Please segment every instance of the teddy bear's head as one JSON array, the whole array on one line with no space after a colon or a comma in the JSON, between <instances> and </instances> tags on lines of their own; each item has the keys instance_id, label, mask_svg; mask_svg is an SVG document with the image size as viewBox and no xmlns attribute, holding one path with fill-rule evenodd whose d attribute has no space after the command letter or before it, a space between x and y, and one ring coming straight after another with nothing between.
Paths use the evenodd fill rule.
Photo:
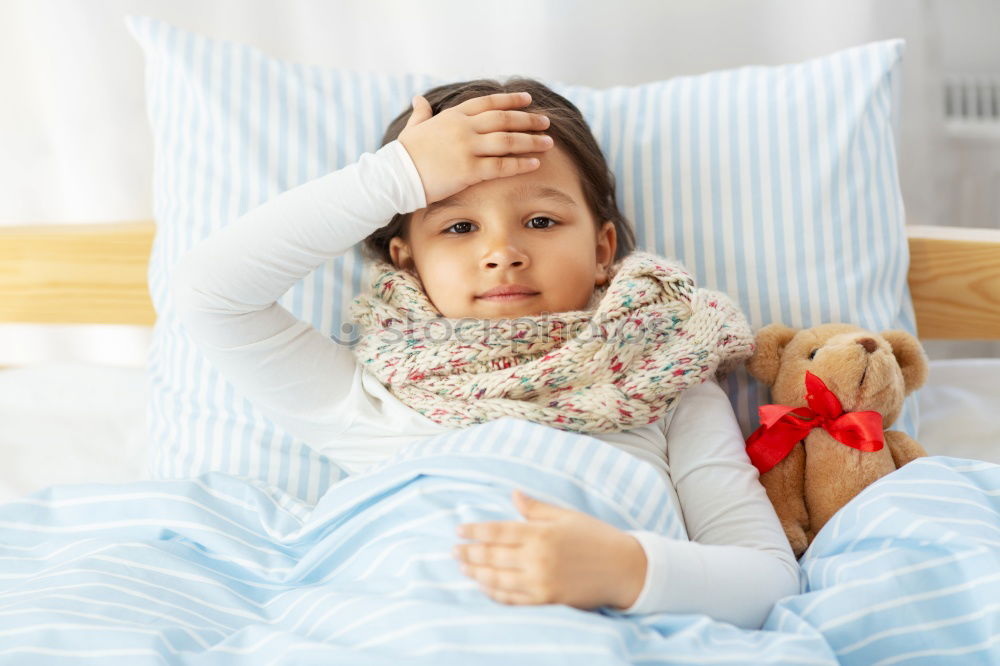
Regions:
<instances>
[{"instance_id":1,"label":"teddy bear's head","mask_svg":"<svg viewBox=\"0 0 1000 666\"><path fill-rule=\"evenodd\" d=\"M798 330L775 322L762 328L756 334L756 351L747 363L747 370L752 376L771 387L771 399L773 403L797 407L807 406L805 380L806 371L813 372L838 398L845 411L878 411L882 416L885 427L891 425L900 413L905 396L923 385L927 378L928 360L918 339L903 330L889 330L878 334L850 324L832 323Z\"/></svg>"}]
</instances>

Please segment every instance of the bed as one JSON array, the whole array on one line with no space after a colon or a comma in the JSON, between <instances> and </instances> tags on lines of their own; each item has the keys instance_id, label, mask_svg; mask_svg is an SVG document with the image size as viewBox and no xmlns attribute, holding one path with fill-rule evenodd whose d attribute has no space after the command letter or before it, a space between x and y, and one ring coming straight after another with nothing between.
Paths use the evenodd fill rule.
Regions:
<instances>
[{"instance_id":1,"label":"bed","mask_svg":"<svg viewBox=\"0 0 1000 666\"><path fill-rule=\"evenodd\" d=\"M0 370L0 409L6 426L0 431L0 449L6 462L0 480L4 503L32 494L38 502L56 498L70 504L70 488L94 489L93 482L121 484L147 479L144 419L147 395L145 369L69 363ZM0 320L10 322L150 324L155 317L146 286L146 264L154 233L153 222L10 228L0 231ZM1000 338L1000 231L912 226L908 230L911 258L909 278L922 339ZM1000 392L996 388L1000 359L932 360L929 383L921 390L921 442L932 456L1000 463L1000 433L994 416L1000 409ZM392 656L379 656L382 642L372 637L348 649L323 645L283 632L265 632L256 637L252 631L238 640L195 643L162 633L141 646L132 638L119 644L119 633L101 634L116 652L138 663L183 660L185 653L209 658L240 657L252 663L279 663L317 655L350 663L393 663ZM724 623L700 635L697 643L679 644L677 637L692 631L693 624L659 626L660 635L674 636L673 641L640 657L635 653L601 662L606 653L561 651L568 657L594 659L588 663L658 663L657 655L676 655L669 663L697 663L707 654L738 660L773 658L782 663L846 663L868 663L872 653L857 649L855 640L845 640L837 653L816 653L834 641L816 639L794 647L776 643L787 627L777 628L781 616L776 610L772 631L752 632L773 640L749 640ZM225 488L225 477L214 480L213 492L228 491L263 504L262 491L249 487ZM466 663L491 663L489 647L479 641L482 652L461 652ZM995 621L1000 611L988 603L980 609ZM979 653L996 655L995 646L976 643ZM55 484L75 484L62 493L44 490ZM63 641L56 635L40 642L59 648ZM407 663L421 663L418 650L408 654ZM426 663L447 663L434 652ZM156 531L156 519L139 519ZM67 647L65 651L80 657L80 647ZM703 642L730 647L706 650ZM324 633L334 645L339 631ZM153 537L134 534L130 537L140 542ZM227 635L217 629L209 633L218 639ZM412 645L404 635L395 645ZM174 607L183 608L186 602L180 597ZM943 663L939 654L928 663ZM989 529L996 541L997 525Z\"/></svg>"},{"instance_id":2,"label":"bed","mask_svg":"<svg viewBox=\"0 0 1000 666\"><path fill-rule=\"evenodd\" d=\"M121 482L148 478L144 428L148 389L145 368L78 362L50 363L0 369L0 410L6 426L0 432L0 450L7 463L0 478L0 501L10 500L57 483ZM0 322L60 324L118 324L152 326L156 316L147 287L147 265L156 227L152 221L97 224L33 225L0 227ZM983 228L909 226L910 263L909 275L921 340L1000 339L1000 232ZM931 360L928 383L920 390L920 440L928 452L1000 463L1000 423L990 416L1000 412L1000 358Z\"/></svg>"},{"instance_id":3,"label":"bed","mask_svg":"<svg viewBox=\"0 0 1000 666\"><path fill-rule=\"evenodd\" d=\"M184 401L182 383L167 385L161 336L149 368L105 368L76 364L2 369L0 383L4 468L0 517L0 661L51 663L70 657L96 663L347 663L351 664L584 663L990 663L1000 656L1000 442L993 416L1000 406L995 384L1000 358L932 362L929 384L919 392L919 440L930 454L872 485L840 511L801 558L801 592L778 602L760 630L740 627L696 613L627 616L607 607L586 612L560 605L508 607L490 601L459 576L448 554L456 522L515 517L507 500L512 483L543 500L586 511L623 529L644 528L685 539L682 522L649 467L596 440L505 418L415 445L361 475L349 476L327 467L291 482L294 463L236 473L207 453L188 463L193 431L149 429L171 419L151 408L150 392L175 397L176 419L202 426L211 404ZM176 337L165 292L168 269L191 243L228 219L198 209L199 176L184 180L199 160L163 148L202 145L175 141L157 145L163 183L154 220L0 228L0 322L154 325L163 336ZM1000 230L907 225L900 243L876 233L880 247L857 266L858 288L885 294L885 318L875 311L844 313L875 326L912 327L922 340L1000 339ZM174 44L196 44L201 55L229 49L142 19L131 24L157 68L150 79L152 122L157 133L179 116L161 113L155 100L170 99L170 67L181 67L185 86L198 78L185 59L169 57ZM871 155L892 155L887 94L895 42L871 50L886 56L884 72L873 66L872 117L864 116ZM238 413L232 417L245 434L259 426L275 444L256 456L279 461L309 452ZM324 294L313 275L281 302L328 333L339 321L306 314L303 295ZM314 81L293 66L244 49L241 56L288 81ZM343 260L319 275L348 283L359 266ZM696 251L687 257L701 278L718 276L717 266ZM622 97L567 88L598 110ZM295 184L279 176L261 181L258 198ZM427 87L428 79L407 79L385 106L398 109L406 86ZM769 300L740 301L758 325ZM889 230L902 228L901 210L887 205L884 220ZM615 162L624 190L641 180ZM195 212L171 210L170 197L191 202ZM700 248L705 239L682 237L677 249ZM201 399L212 392L200 379L190 389ZM827 312L825 299L801 311L809 315ZM163 449L175 439L186 439L187 451ZM684 81L682 92L718 79ZM872 161L892 177L893 160ZM874 279L902 271L904 283ZM788 306L784 291L770 302Z\"/></svg>"}]
</instances>

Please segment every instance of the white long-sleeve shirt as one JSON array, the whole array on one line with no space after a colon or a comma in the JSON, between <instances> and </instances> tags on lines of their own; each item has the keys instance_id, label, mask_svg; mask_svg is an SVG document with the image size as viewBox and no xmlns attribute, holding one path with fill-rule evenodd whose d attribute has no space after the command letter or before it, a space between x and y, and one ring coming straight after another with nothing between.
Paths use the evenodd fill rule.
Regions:
<instances>
[{"instance_id":1,"label":"white long-sleeve shirt","mask_svg":"<svg viewBox=\"0 0 1000 666\"><path fill-rule=\"evenodd\" d=\"M398 213L409 213L427 205L419 173L403 145L397 140L345 167L284 192L248 212L195 245L178 264L170 285L178 318L211 363L268 417L352 474L389 457L407 443L449 430L402 403L356 361L350 348L333 340L276 303L295 283L332 258L342 255ZM666 485L681 513L691 542L672 539L651 531L630 531L645 551L648 569L640 595L623 613L673 612L700 613L747 628L759 629L777 599L800 592L799 567L744 446L743 438L727 395L713 378L685 391L661 420L629 431L592 435L653 464L662 474Z\"/></svg>"}]
</instances>

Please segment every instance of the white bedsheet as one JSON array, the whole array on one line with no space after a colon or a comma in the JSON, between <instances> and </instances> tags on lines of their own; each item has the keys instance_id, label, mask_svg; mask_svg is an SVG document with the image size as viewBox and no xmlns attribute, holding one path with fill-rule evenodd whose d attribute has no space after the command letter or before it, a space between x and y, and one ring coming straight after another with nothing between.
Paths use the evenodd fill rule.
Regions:
<instances>
[{"instance_id":1,"label":"white bedsheet","mask_svg":"<svg viewBox=\"0 0 1000 666\"><path fill-rule=\"evenodd\" d=\"M123 482L147 478L145 467L145 408L147 390L145 369L73 362L60 362L0 370L0 503L55 484L94 482Z\"/></svg>"},{"instance_id":2,"label":"white bedsheet","mask_svg":"<svg viewBox=\"0 0 1000 666\"><path fill-rule=\"evenodd\" d=\"M0 370L0 503L55 484L98 482L123 482L147 478L144 441L147 386L146 369L74 362L42 364ZM929 453L1000 462L1000 371L1000 359L952 359L932 361L929 382L919 393L921 422L919 440Z\"/></svg>"},{"instance_id":3,"label":"white bedsheet","mask_svg":"<svg viewBox=\"0 0 1000 666\"><path fill-rule=\"evenodd\" d=\"M918 439L930 454L979 459L1000 464L1000 358L979 358L975 359L953 359L932 361L928 383L919 392L920 421Z\"/></svg>"}]
</instances>

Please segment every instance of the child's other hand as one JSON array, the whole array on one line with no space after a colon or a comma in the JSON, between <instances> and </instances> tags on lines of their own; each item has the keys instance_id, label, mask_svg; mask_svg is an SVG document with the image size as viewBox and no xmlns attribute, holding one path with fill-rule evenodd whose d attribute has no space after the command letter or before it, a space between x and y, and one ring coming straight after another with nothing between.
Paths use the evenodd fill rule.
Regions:
<instances>
[{"instance_id":1,"label":"child's other hand","mask_svg":"<svg viewBox=\"0 0 1000 666\"><path fill-rule=\"evenodd\" d=\"M529 93L498 93L472 98L432 116L430 104L420 95L413 98L413 112L397 138L409 154L417 169L424 187L427 205L443 199L483 181L532 171L538 168L539 162L521 154L544 152L553 146L552 138L544 135L531 135L527 131L541 131L549 127L549 119L543 115L515 109L531 102Z\"/></svg>"},{"instance_id":2,"label":"child's other hand","mask_svg":"<svg viewBox=\"0 0 1000 666\"><path fill-rule=\"evenodd\" d=\"M481 542L455 546L455 556L464 567L464 573L478 582L485 593L498 602L516 605L563 604L587 611L605 605L626 609L637 599L645 580L647 562L641 544L632 536L588 514L555 506L514 491L515 506L528 521L498 521L460 525L461 536Z\"/></svg>"}]
</instances>

